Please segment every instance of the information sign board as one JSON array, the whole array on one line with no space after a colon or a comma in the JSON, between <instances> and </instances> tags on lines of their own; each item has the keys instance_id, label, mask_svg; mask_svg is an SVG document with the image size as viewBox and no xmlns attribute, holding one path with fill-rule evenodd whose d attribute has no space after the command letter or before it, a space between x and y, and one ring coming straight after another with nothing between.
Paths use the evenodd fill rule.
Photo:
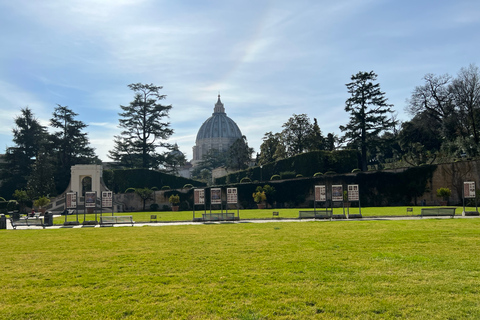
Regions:
<instances>
[{"instance_id":1,"label":"information sign board","mask_svg":"<svg viewBox=\"0 0 480 320\"><path fill-rule=\"evenodd\" d=\"M325 202L326 200L326 186L324 185L316 185L315 188L315 201L321 201Z\"/></svg>"},{"instance_id":2,"label":"information sign board","mask_svg":"<svg viewBox=\"0 0 480 320\"><path fill-rule=\"evenodd\" d=\"M332 201L337 201L335 202L343 201L343 186L341 185L332 185Z\"/></svg>"},{"instance_id":3,"label":"information sign board","mask_svg":"<svg viewBox=\"0 0 480 320\"><path fill-rule=\"evenodd\" d=\"M357 185L348 185L348 190L347 188L348 194L348 201L359 201L359 186Z\"/></svg>"},{"instance_id":4,"label":"information sign board","mask_svg":"<svg viewBox=\"0 0 480 320\"><path fill-rule=\"evenodd\" d=\"M102 191L101 196L102 194L102 207L105 208L111 208L113 205L113 192L111 191Z\"/></svg>"},{"instance_id":5,"label":"information sign board","mask_svg":"<svg viewBox=\"0 0 480 320\"><path fill-rule=\"evenodd\" d=\"M196 205L200 205L205 204L205 194L204 189L194 189L194 204Z\"/></svg>"},{"instance_id":6,"label":"information sign board","mask_svg":"<svg viewBox=\"0 0 480 320\"><path fill-rule=\"evenodd\" d=\"M67 193L66 196L66 207L70 209L72 208L76 208L77 206L77 194L75 193Z\"/></svg>"},{"instance_id":7,"label":"information sign board","mask_svg":"<svg viewBox=\"0 0 480 320\"><path fill-rule=\"evenodd\" d=\"M221 204L221 188L212 188L211 191L211 204Z\"/></svg>"},{"instance_id":8,"label":"information sign board","mask_svg":"<svg viewBox=\"0 0 480 320\"><path fill-rule=\"evenodd\" d=\"M96 205L96 192L85 192L85 207L95 207Z\"/></svg>"},{"instance_id":9,"label":"information sign board","mask_svg":"<svg viewBox=\"0 0 480 320\"><path fill-rule=\"evenodd\" d=\"M227 188L227 204L237 204L238 201L237 188Z\"/></svg>"},{"instance_id":10,"label":"information sign board","mask_svg":"<svg viewBox=\"0 0 480 320\"><path fill-rule=\"evenodd\" d=\"M475 182L473 181L469 181L471 182L464 182L464 198L474 198L476 197L475 192Z\"/></svg>"}]
</instances>

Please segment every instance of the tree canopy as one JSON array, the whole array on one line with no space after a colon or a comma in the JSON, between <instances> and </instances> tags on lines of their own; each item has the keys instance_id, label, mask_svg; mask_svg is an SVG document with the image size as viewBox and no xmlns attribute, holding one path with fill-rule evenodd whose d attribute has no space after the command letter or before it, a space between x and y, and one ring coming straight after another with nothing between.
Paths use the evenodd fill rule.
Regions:
<instances>
[{"instance_id":1,"label":"tree canopy","mask_svg":"<svg viewBox=\"0 0 480 320\"><path fill-rule=\"evenodd\" d=\"M109 157L127 167L154 168L158 168L162 161L162 157L158 149L162 147L171 148L171 145L165 142L173 133L173 129L170 128L170 123L165 121L172 106L170 105L163 105L159 102L166 99L166 95L160 94L160 90L164 87L151 84L134 83L127 86L134 92L134 100L127 106L120 106L123 112L119 113L119 127L123 129L120 136L115 136L114 149L109 152Z\"/></svg>"},{"instance_id":2,"label":"tree canopy","mask_svg":"<svg viewBox=\"0 0 480 320\"><path fill-rule=\"evenodd\" d=\"M344 132L343 140L352 146L354 146L360 150L361 156L360 166L362 171L367 171L367 152L369 148L382 131L392 130L396 122L391 118L392 110L392 105L387 103L387 99L384 92L381 91L379 83L375 83L377 76L373 71L368 72L359 72L351 77L352 82L346 84L348 91L351 95L346 101L345 111L350 114L350 120L348 124L340 126L341 131Z\"/></svg>"}]
</instances>

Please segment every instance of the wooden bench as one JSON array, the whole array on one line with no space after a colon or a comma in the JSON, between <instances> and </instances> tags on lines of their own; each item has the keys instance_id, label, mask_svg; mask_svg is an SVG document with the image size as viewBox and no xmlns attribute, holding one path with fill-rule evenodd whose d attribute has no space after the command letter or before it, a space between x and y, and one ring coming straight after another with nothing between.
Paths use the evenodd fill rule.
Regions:
<instances>
[{"instance_id":1,"label":"wooden bench","mask_svg":"<svg viewBox=\"0 0 480 320\"><path fill-rule=\"evenodd\" d=\"M273 211L272 216L272 218L276 216L277 217L279 217L279 212L277 211Z\"/></svg>"},{"instance_id":2,"label":"wooden bench","mask_svg":"<svg viewBox=\"0 0 480 320\"><path fill-rule=\"evenodd\" d=\"M23 219L15 220L10 218L12 227L16 230L17 226L41 226L42 228L46 228L45 227L43 219L39 218L27 218Z\"/></svg>"},{"instance_id":3,"label":"wooden bench","mask_svg":"<svg viewBox=\"0 0 480 320\"><path fill-rule=\"evenodd\" d=\"M158 222L157 217L157 215L151 215L150 218L150 223L154 222Z\"/></svg>"},{"instance_id":4,"label":"wooden bench","mask_svg":"<svg viewBox=\"0 0 480 320\"><path fill-rule=\"evenodd\" d=\"M203 221L231 221L235 220L235 214L233 213L207 213L209 214L204 213L203 215L202 213Z\"/></svg>"},{"instance_id":5,"label":"wooden bench","mask_svg":"<svg viewBox=\"0 0 480 320\"><path fill-rule=\"evenodd\" d=\"M444 208L441 207L437 208L422 208L421 211L421 216L423 219L423 216L449 216L453 218L455 216L455 212L456 208Z\"/></svg>"},{"instance_id":6,"label":"wooden bench","mask_svg":"<svg viewBox=\"0 0 480 320\"><path fill-rule=\"evenodd\" d=\"M313 219L311 218L318 219L330 219L332 215L332 210L323 210L321 211L299 211L299 219L303 219L308 218Z\"/></svg>"},{"instance_id":7,"label":"wooden bench","mask_svg":"<svg viewBox=\"0 0 480 320\"><path fill-rule=\"evenodd\" d=\"M413 208L406 208L407 213L411 212L412 214L413 212Z\"/></svg>"},{"instance_id":8,"label":"wooden bench","mask_svg":"<svg viewBox=\"0 0 480 320\"><path fill-rule=\"evenodd\" d=\"M135 222L133 221L133 217L131 216L103 216L101 217L100 218L100 226L105 225L124 224L130 224L133 226Z\"/></svg>"}]
</instances>

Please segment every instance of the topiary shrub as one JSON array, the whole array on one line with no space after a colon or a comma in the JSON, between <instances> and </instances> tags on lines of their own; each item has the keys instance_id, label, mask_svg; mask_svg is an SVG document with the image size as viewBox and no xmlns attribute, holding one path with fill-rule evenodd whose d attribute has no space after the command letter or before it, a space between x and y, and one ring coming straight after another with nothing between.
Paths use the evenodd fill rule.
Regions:
<instances>
[{"instance_id":1,"label":"topiary shrub","mask_svg":"<svg viewBox=\"0 0 480 320\"><path fill-rule=\"evenodd\" d=\"M355 169L354 170L353 168L352 173L357 173L362 171L358 168Z\"/></svg>"},{"instance_id":2,"label":"topiary shrub","mask_svg":"<svg viewBox=\"0 0 480 320\"><path fill-rule=\"evenodd\" d=\"M154 203L150 205L150 210L153 211L158 211L159 209L159 205L156 203Z\"/></svg>"},{"instance_id":3,"label":"topiary shrub","mask_svg":"<svg viewBox=\"0 0 480 320\"><path fill-rule=\"evenodd\" d=\"M6 201L5 198L1 197L0 196L0 201Z\"/></svg>"},{"instance_id":4,"label":"topiary shrub","mask_svg":"<svg viewBox=\"0 0 480 320\"><path fill-rule=\"evenodd\" d=\"M183 189L189 189L193 188L193 185L191 184L185 184L183 187Z\"/></svg>"},{"instance_id":5,"label":"topiary shrub","mask_svg":"<svg viewBox=\"0 0 480 320\"><path fill-rule=\"evenodd\" d=\"M249 177L245 177L241 179L240 182L241 183L247 183L251 182L251 179Z\"/></svg>"},{"instance_id":6,"label":"topiary shrub","mask_svg":"<svg viewBox=\"0 0 480 320\"><path fill-rule=\"evenodd\" d=\"M166 186L162 186L161 190L170 190L171 189L170 186L164 185Z\"/></svg>"},{"instance_id":7,"label":"topiary shrub","mask_svg":"<svg viewBox=\"0 0 480 320\"><path fill-rule=\"evenodd\" d=\"M321 172L317 172L312 176L315 177L321 176L324 174Z\"/></svg>"},{"instance_id":8,"label":"topiary shrub","mask_svg":"<svg viewBox=\"0 0 480 320\"><path fill-rule=\"evenodd\" d=\"M158 191L159 190L157 186L156 188L155 186L150 189L153 191Z\"/></svg>"},{"instance_id":9,"label":"topiary shrub","mask_svg":"<svg viewBox=\"0 0 480 320\"><path fill-rule=\"evenodd\" d=\"M293 171L286 171L284 172L280 172L280 175L282 179L291 179L295 177L296 175L297 174Z\"/></svg>"},{"instance_id":10,"label":"topiary shrub","mask_svg":"<svg viewBox=\"0 0 480 320\"><path fill-rule=\"evenodd\" d=\"M271 180L281 180L281 176L279 175L272 175L270 179Z\"/></svg>"},{"instance_id":11,"label":"topiary shrub","mask_svg":"<svg viewBox=\"0 0 480 320\"><path fill-rule=\"evenodd\" d=\"M134 193L135 192L135 188L127 188L124 193Z\"/></svg>"},{"instance_id":12,"label":"topiary shrub","mask_svg":"<svg viewBox=\"0 0 480 320\"><path fill-rule=\"evenodd\" d=\"M303 175L302 174L298 174L294 177L299 178L303 177Z\"/></svg>"},{"instance_id":13,"label":"topiary shrub","mask_svg":"<svg viewBox=\"0 0 480 320\"><path fill-rule=\"evenodd\" d=\"M15 200L10 200L9 202L8 200L7 206L7 210L10 211L14 211L19 209L19 205L17 201Z\"/></svg>"}]
</instances>

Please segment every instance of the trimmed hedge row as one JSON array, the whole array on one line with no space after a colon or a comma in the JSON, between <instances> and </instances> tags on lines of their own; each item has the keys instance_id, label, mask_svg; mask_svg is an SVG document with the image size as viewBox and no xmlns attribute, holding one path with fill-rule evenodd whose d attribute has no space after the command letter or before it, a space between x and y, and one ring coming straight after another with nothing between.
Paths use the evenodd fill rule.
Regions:
<instances>
[{"instance_id":1,"label":"trimmed hedge row","mask_svg":"<svg viewBox=\"0 0 480 320\"><path fill-rule=\"evenodd\" d=\"M205 184L201 182L176 176L169 175L161 172L145 169L131 169L117 170L103 170L103 179L108 188L116 193L123 192L129 188L150 188L155 187L160 189L164 186L168 186L174 189L179 189L188 184L197 187L205 186Z\"/></svg>"},{"instance_id":2,"label":"trimmed hedge row","mask_svg":"<svg viewBox=\"0 0 480 320\"><path fill-rule=\"evenodd\" d=\"M339 173L347 173L358 167L358 152L355 150L339 150L337 151L316 151L300 154L296 156L263 165L261 169L259 166L242 171L236 172L220 178L216 178L216 184L221 184L236 183L240 182L243 177L248 177L253 181L265 181L270 180L270 177L284 173L289 177L282 177L282 179L294 177L299 174L305 177L312 177L315 173L333 171Z\"/></svg>"},{"instance_id":3,"label":"trimmed hedge row","mask_svg":"<svg viewBox=\"0 0 480 320\"><path fill-rule=\"evenodd\" d=\"M243 208L253 208L256 206L252 198L252 194L258 186L262 186L268 184L274 187L276 191L273 199L277 202L277 207L292 207L313 206L313 200L307 201L308 198L312 199L315 185L327 185L330 191L330 186L336 184L341 184L345 186L349 184L358 184L360 189L360 199L362 206L381 206L406 205L415 204L418 198L428 191L429 184L437 167L436 165L430 165L406 169L402 172L390 172L382 171L352 174L343 174L321 175L314 177L300 179L234 184L227 184L222 187L230 186L238 188L238 193L239 201ZM205 195L208 200L209 197L209 191L207 187Z\"/></svg>"}]
</instances>

